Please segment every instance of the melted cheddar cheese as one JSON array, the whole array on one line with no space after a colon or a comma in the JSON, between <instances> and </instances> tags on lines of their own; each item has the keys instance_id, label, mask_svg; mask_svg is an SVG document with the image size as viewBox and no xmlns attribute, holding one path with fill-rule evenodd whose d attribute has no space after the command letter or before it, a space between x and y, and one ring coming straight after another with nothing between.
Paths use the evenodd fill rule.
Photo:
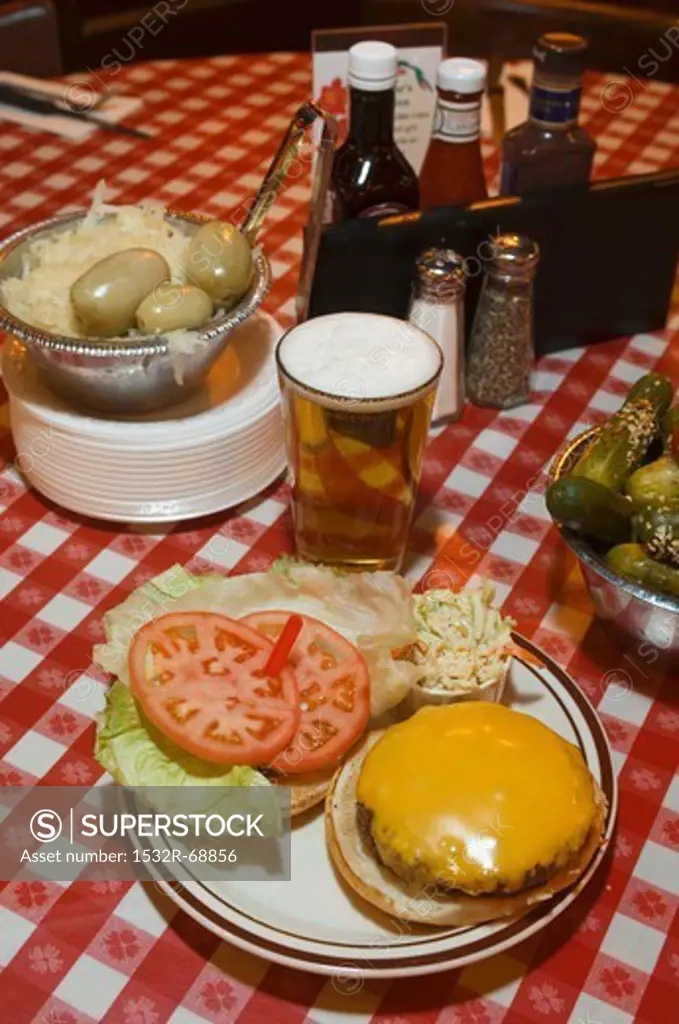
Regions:
<instances>
[{"instance_id":1,"label":"melted cheddar cheese","mask_svg":"<svg viewBox=\"0 0 679 1024\"><path fill-rule=\"evenodd\" d=\"M418 876L471 893L518 890L530 883L531 873L543 868L553 874L556 868L567 863L583 844L596 816L594 783L579 750L536 719L497 704L472 702L440 707L426 707L382 736L364 759L358 783L357 799L372 815L371 832L384 862L412 868Z\"/></svg>"}]
</instances>

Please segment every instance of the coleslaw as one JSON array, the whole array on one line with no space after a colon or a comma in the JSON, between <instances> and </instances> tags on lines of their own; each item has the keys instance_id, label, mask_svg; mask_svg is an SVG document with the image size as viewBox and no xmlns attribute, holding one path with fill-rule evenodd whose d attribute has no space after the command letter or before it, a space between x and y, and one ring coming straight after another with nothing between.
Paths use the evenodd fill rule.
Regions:
<instances>
[{"instance_id":1,"label":"coleslaw","mask_svg":"<svg viewBox=\"0 0 679 1024\"><path fill-rule=\"evenodd\" d=\"M511 631L515 624L513 620L506 618L493 606L495 587L490 581L484 581L481 586L460 592L444 589L432 589L413 597L418 636L410 651L410 657L420 670L418 685L424 689L468 692L504 678L512 652Z\"/></svg>"}]
</instances>

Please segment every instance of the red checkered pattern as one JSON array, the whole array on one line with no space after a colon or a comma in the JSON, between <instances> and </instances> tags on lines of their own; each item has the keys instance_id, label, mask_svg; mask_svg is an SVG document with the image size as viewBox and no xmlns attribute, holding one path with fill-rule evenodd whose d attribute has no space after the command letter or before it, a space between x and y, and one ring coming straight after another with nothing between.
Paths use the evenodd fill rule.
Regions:
<instances>
[{"instance_id":1,"label":"red checkered pattern","mask_svg":"<svg viewBox=\"0 0 679 1024\"><path fill-rule=\"evenodd\" d=\"M354 996L339 996L329 980L266 964L219 941L190 920L151 887L118 883L60 885L33 881L0 886L0 1017L10 1024L207 1024L458 1024L523 1024L550 1019L588 1024L660 1024L675 1019L679 996L679 813L677 684L648 652L625 653L597 622L575 563L549 523L542 494L544 468L563 439L612 412L631 383L647 369L661 369L679 382L678 312L667 331L542 359L531 404L502 414L468 407L462 421L434 434L429 446L407 570L414 579L460 584L475 576L489 575L518 627L569 670L600 710L614 750L621 790L619 829L611 859L565 917L518 948L486 962L417 982L370 983ZM93 717L102 704L106 682L90 662L92 644L101 639L101 615L148 578L179 561L195 569L238 573L266 568L292 545L285 484L229 514L160 530L120 529L64 513L24 487L11 441L6 404L0 407L0 784L95 782L102 772L92 756ZM252 195L294 108L309 94L309 59L274 53L253 58L223 58L128 67L110 80L116 88L146 97L136 122L155 134L147 144L99 132L80 145L6 126L0 138L0 226L5 232L84 203L95 182L105 176L119 203L151 196L185 208L223 216ZM652 170L679 163L678 91L654 81L603 92L608 80L590 76L582 111L599 144L596 171L601 177ZM269 220L264 241L277 279L267 306L285 325L291 322L308 188L305 179L287 188ZM498 154L487 146L488 173L496 181Z\"/></svg>"}]
</instances>

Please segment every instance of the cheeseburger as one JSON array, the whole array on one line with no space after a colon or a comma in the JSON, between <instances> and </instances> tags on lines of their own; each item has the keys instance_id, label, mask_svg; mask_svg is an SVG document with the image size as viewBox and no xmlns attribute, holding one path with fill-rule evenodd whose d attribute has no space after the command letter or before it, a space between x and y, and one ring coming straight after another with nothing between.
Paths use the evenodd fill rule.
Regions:
<instances>
[{"instance_id":1,"label":"cheeseburger","mask_svg":"<svg viewBox=\"0 0 679 1024\"><path fill-rule=\"evenodd\" d=\"M402 919L444 926L467 925L522 913L579 880L601 843L606 803L579 750L535 718L493 703L472 702L440 707L425 707L408 720L367 741L362 750L336 774L326 805L327 836L331 855L342 876L357 893L383 911Z\"/></svg>"}]
</instances>

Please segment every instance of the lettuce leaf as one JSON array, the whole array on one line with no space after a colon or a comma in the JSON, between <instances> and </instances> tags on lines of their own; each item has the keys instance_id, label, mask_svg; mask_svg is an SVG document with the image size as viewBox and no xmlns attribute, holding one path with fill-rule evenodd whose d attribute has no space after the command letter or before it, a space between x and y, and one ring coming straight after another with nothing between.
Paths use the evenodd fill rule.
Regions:
<instances>
[{"instance_id":1,"label":"lettuce leaf","mask_svg":"<svg viewBox=\"0 0 679 1024\"><path fill-rule=\"evenodd\" d=\"M147 621L173 611L177 601L190 591L199 587L204 578L191 575L178 564L139 587L123 604L105 614L103 622L107 643L95 646L93 655L95 662L105 671L129 683L127 672L127 658L131 641L135 634Z\"/></svg>"},{"instance_id":2,"label":"lettuce leaf","mask_svg":"<svg viewBox=\"0 0 679 1024\"><path fill-rule=\"evenodd\" d=\"M246 766L229 767L206 762L185 751L166 738L144 715L128 687L116 681L107 694L106 709L100 716L95 747L95 756L100 763L118 783L129 786L246 786L269 785L268 780L253 768Z\"/></svg>"},{"instance_id":3,"label":"lettuce leaf","mask_svg":"<svg viewBox=\"0 0 679 1024\"><path fill-rule=\"evenodd\" d=\"M193 610L219 612L238 619L254 611L269 610L297 611L320 620L344 636L360 650L368 666L371 683L371 711L374 719L399 704L417 681L417 668L410 661L392 659L391 651L413 643L417 632L410 584L402 577L390 572L358 573L338 573L326 567L289 561L279 563L270 572L227 577L190 575L180 566L175 566L137 590L122 604L108 613L103 620L108 643L95 646L94 661L129 686L128 655L132 638L145 622L170 612Z\"/></svg>"}]
</instances>

